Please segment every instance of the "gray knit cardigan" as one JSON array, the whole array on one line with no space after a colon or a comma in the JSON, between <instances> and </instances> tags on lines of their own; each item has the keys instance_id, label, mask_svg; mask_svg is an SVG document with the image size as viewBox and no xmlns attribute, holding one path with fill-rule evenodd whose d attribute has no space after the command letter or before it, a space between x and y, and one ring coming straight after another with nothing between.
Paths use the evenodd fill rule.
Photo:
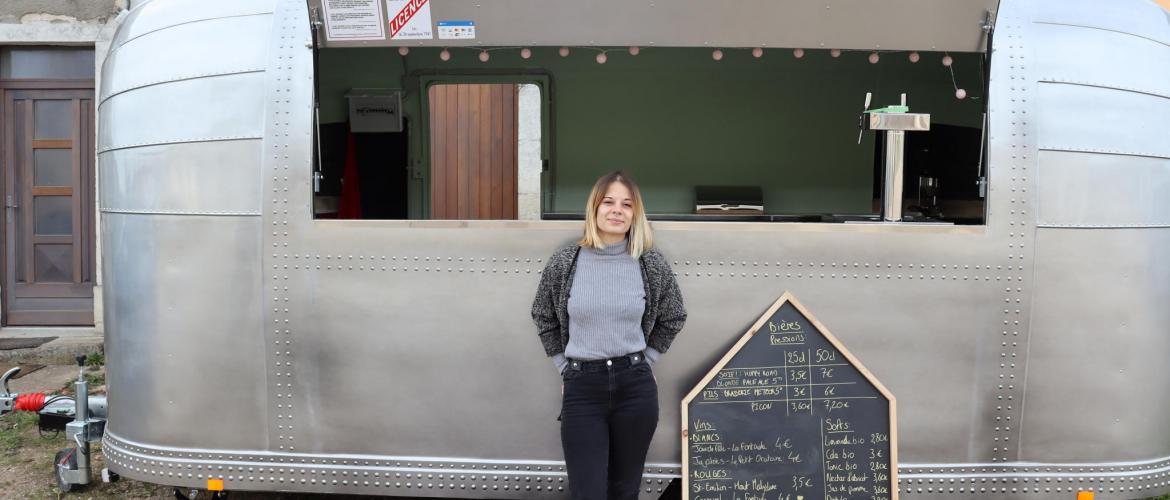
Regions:
<instances>
[{"instance_id":1,"label":"gray knit cardigan","mask_svg":"<svg viewBox=\"0 0 1170 500\"><path fill-rule=\"evenodd\" d=\"M641 324L647 345L662 353L667 351L677 334L684 326L687 316L680 290L674 275L664 256L654 248L644 253L639 259L645 291L646 305ZM543 271L531 312L538 329L538 333L546 354L550 356L563 353L569 341L568 301L580 246L575 243L558 249L550 258Z\"/></svg>"}]
</instances>

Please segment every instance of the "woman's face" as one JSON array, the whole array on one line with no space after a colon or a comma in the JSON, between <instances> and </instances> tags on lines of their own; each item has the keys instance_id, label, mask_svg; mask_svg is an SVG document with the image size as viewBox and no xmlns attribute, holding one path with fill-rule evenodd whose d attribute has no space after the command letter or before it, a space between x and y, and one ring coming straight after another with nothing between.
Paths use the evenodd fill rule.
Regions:
<instances>
[{"instance_id":1,"label":"woman's face","mask_svg":"<svg viewBox=\"0 0 1170 500\"><path fill-rule=\"evenodd\" d=\"M629 230L634 213L632 194L628 188L620 182L613 182L608 187L595 215L598 232L603 236L618 237L624 237Z\"/></svg>"}]
</instances>

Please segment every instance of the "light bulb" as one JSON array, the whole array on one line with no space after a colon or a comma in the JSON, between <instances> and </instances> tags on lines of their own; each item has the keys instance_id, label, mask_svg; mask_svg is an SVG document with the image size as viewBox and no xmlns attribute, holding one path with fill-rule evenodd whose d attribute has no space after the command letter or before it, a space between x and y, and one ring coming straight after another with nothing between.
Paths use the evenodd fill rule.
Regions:
<instances>
[{"instance_id":1,"label":"light bulb","mask_svg":"<svg viewBox=\"0 0 1170 500\"><path fill-rule=\"evenodd\" d=\"M763 53L763 49L759 47L757 47L752 49L752 56L756 58L758 58L762 57Z\"/></svg>"},{"instance_id":2,"label":"light bulb","mask_svg":"<svg viewBox=\"0 0 1170 500\"><path fill-rule=\"evenodd\" d=\"M558 52L561 57L566 57L569 55L570 51L569 47L562 46L559 50Z\"/></svg>"},{"instance_id":3,"label":"light bulb","mask_svg":"<svg viewBox=\"0 0 1170 500\"><path fill-rule=\"evenodd\" d=\"M916 52L912 52L908 55L910 63L915 63L919 62L920 58L920 54L919 53L915 51Z\"/></svg>"},{"instance_id":4,"label":"light bulb","mask_svg":"<svg viewBox=\"0 0 1170 500\"><path fill-rule=\"evenodd\" d=\"M530 49L528 48L522 48L520 52L520 56L524 59L528 59L530 58L532 54Z\"/></svg>"},{"instance_id":5,"label":"light bulb","mask_svg":"<svg viewBox=\"0 0 1170 500\"><path fill-rule=\"evenodd\" d=\"M629 47L629 54L632 56L637 56L640 52L640 48L637 46L633 46Z\"/></svg>"},{"instance_id":6,"label":"light bulb","mask_svg":"<svg viewBox=\"0 0 1170 500\"><path fill-rule=\"evenodd\" d=\"M877 52L873 52L868 56L868 60L871 64L875 64L879 62L880 58L879 54Z\"/></svg>"},{"instance_id":7,"label":"light bulb","mask_svg":"<svg viewBox=\"0 0 1170 500\"><path fill-rule=\"evenodd\" d=\"M947 55L942 58L942 64L947 67L948 67L952 66L953 62L953 58L951 56Z\"/></svg>"},{"instance_id":8,"label":"light bulb","mask_svg":"<svg viewBox=\"0 0 1170 500\"><path fill-rule=\"evenodd\" d=\"M793 50L793 56L798 59L802 58L804 55L804 49L802 48L797 48Z\"/></svg>"},{"instance_id":9,"label":"light bulb","mask_svg":"<svg viewBox=\"0 0 1170 500\"><path fill-rule=\"evenodd\" d=\"M490 57L489 53L485 50L482 50L478 57L481 62L488 62Z\"/></svg>"},{"instance_id":10,"label":"light bulb","mask_svg":"<svg viewBox=\"0 0 1170 500\"><path fill-rule=\"evenodd\" d=\"M439 56L442 61L446 61L450 60L451 56L450 52L446 49L443 49L440 54Z\"/></svg>"},{"instance_id":11,"label":"light bulb","mask_svg":"<svg viewBox=\"0 0 1170 500\"><path fill-rule=\"evenodd\" d=\"M830 52L831 57L836 58L840 57L842 51L839 49L831 49Z\"/></svg>"},{"instance_id":12,"label":"light bulb","mask_svg":"<svg viewBox=\"0 0 1170 500\"><path fill-rule=\"evenodd\" d=\"M409 48L404 46L398 48L398 52L400 56L407 56L409 53Z\"/></svg>"},{"instance_id":13,"label":"light bulb","mask_svg":"<svg viewBox=\"0 0 1170 500\"><path fill-rule=\"evenodd\" d=\"M595 57L597 63L600 64L604 64L607 60L607 55L603 52L598 54L597 53L596 59Z\"/></svg>"},{"instance_id":14,"label":"light bulb","mask_svg":"<svg viewBox=\"0 0 1170 500\"><path fill-rule=\"evenodd\" d=\"M961 100L966 98L967 97L967 93L965 89L959 89L955 90L955 96L956 98Z\"/></svg>"},{"instance_id":15,"label":"light bulb","mask_svg":"<svg viewBox=\"0 0 1170 500\"><path fill-rule=\"evenodd\" d=\"M715 49L712 53L712 58L716 61L720 61L723 57L723 53L721 49Z\"/></svg>"}]
</instances>

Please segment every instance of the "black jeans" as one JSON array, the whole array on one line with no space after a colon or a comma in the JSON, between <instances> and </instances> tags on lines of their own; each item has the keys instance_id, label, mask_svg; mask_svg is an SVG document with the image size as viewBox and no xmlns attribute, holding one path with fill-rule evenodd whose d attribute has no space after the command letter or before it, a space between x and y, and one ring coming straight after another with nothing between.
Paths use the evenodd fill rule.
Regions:
<instances>
[{"instance_id":1,"label":"black jeans","mask_svg":"<svg viewBox=\"0 0 1170 500\"><path fill-rule=\"evenodd\" d=\"M657 425L659 411L657 386L650 367L639 355L637 363L616 363L611 366L576 366L572 363L565 369L561 424L562 441L572 499L589 500L632 500L637 499L648 447Z\"/></svg>"}]
</instances>

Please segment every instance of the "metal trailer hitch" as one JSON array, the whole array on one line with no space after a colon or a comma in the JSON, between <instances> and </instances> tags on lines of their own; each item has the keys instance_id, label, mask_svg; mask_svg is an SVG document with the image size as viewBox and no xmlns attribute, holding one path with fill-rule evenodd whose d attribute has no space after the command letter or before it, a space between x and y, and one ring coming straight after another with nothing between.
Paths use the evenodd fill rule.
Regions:
<instances>
[{"instance_id":1,"label":"metal trailer hitch","mask_svg":"<svg viewBox=\"0 0 1170 500\"><path fill-rule=\"evenodd\" d=\"M90 483L90 443L102 440L106 420L106 398L102 396L90 396L84 375L85 355L75 357L79 368L79 379L74 383L75 393L73 397L65 395L46 395L42 393L31 393L19 394L10 392L8 381L20 372L20 367L14 367L0 376L0 415L15 411L37 411L39 418L39 425L42 430L63 430L73 446L61 450L56 454L54 462L54 474L59 490L66 492ZM101 475L104 482L114 482L120 478L117 474L104 468Z\"/></svg>"}]
</instances>

